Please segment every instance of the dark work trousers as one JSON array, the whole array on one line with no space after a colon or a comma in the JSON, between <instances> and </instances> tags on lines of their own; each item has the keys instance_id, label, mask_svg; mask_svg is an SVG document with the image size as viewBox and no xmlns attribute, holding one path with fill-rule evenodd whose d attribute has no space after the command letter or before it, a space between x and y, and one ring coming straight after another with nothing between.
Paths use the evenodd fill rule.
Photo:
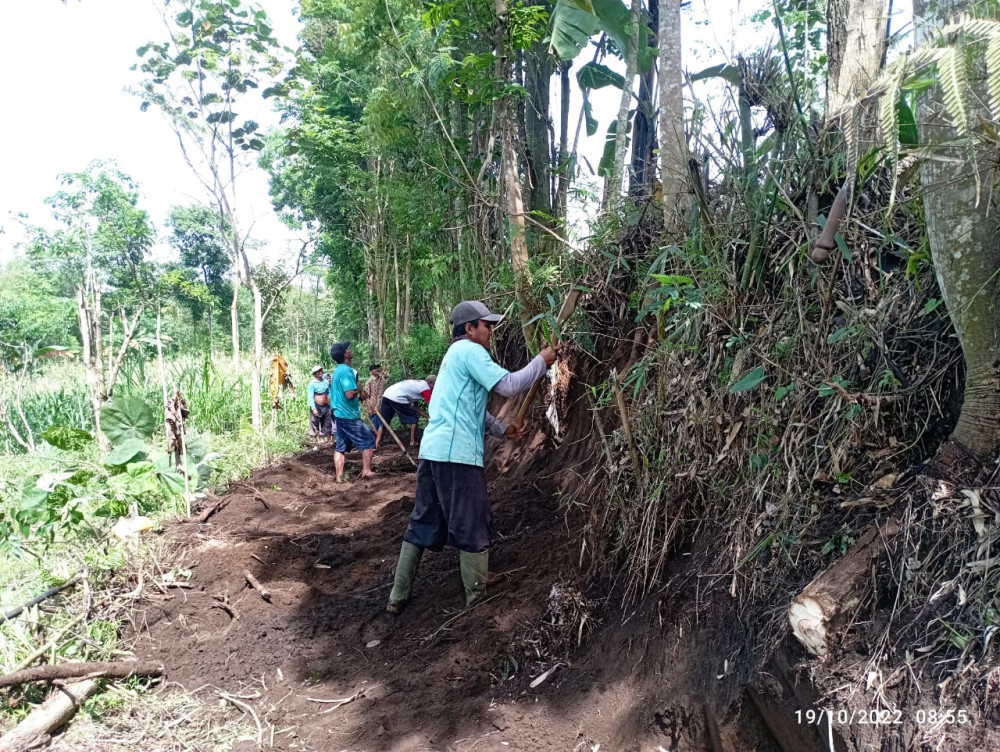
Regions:
<instances>
[{"instance_id":1,"label":"dark work trousers","mask_svg":"<svg viewBox=\"0 0 1000 752\"><path fill-rule=\"evenodd\" d=\"M479 553L488 550L492 523L492 511L488 500L484 468L479 466L421 459L418 466L416 500L403 540L439 552L446 544L470 553Z\"/></svg>"},{"instance_id":2,"label":"dark work trousers","mask_svg":"<svg viewBox=\"0 0 1000 752\"><path fill-rule=\"evenodd\" d=\"M327 437L332 435L333 431L333 421L330 405L316 405L317 414L313 414L310 410L310 435L318 437Z\"/></svg>"}]
</instances>

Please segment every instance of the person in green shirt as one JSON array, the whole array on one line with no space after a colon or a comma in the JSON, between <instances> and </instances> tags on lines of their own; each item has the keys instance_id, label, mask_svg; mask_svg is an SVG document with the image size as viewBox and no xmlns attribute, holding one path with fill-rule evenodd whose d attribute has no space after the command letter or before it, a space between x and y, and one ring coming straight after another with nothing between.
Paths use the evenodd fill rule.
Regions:
<instances>
[{"instance_id":1,"label":"person in green shirt","mask_svg":"<svg viewBox=\"0 0 1000 752\"><path fill-rule=\"evenodd\" d=\"M484 465L484 433L517 441L525 437L526 427L510 425L487 412L487 400L492 391L509 398L527 391L555 361L556 353L548 346L522 370L511 373L493 361L488 350L494 325L503 317L492 313L481 301L462 301L451 313L454 338L440 366L429 408L429 421L420 446L415 504L403 540L387 611L397 615L409 601L412 585L424 549L439 551L447 544L460 550L460 569L468 607L484 594L487 580L492 513L488 498Z\"/></svg>"},{"instance_id":2,"label":"person in green shirt","mask_svg":"<svg viewBox=\"0 0 1000 752\"><path fill-rule=\"evenodd\" d=\"M368 397L364 390L358 388L357 375L353 367L353 352L350 347L350 341L334 344L331 348L331 356L338 365L333 372L331 382L331 404L337 427L337 439L334 457L337 482L343 482L345 455L351 443L362 452L362 479L375 476L371 467L375 444L374 434L362 420L360 402Z\"/></svg>"}]
</instances>

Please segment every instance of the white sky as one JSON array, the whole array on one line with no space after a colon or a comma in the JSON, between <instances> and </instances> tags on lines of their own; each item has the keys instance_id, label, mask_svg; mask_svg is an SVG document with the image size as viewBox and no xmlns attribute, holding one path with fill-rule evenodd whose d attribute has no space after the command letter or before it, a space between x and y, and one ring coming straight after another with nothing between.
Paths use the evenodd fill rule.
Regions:
<instances>
[{"instance_id":1,"label":"white sky","mask_svg":"<svg viewBox=\"0 0 1000 752\"><path fill-rule=\"evenodd\" d=\"M176 138L156 109L140 112L140 100L123 89L138 82L141 74L129 70L138 60L136 49L147 42L165 39L165 31L153 0L17 0L0 0L0 69L3 73L7 115L0 119L0 223L0 261L11 258L14 243L23 237L11 214L27 212L32 223L46 224L49 212L42 200L58 191L58 174L84 170L94 159L110 159L139 183L142 194L140 207L149 210L158 229L162 228L171 205L204 202L204 192L181 157ZM241 199L241 222L254 238L268 243L267 257L280 257L294 232L282 225L271 210L265 174L257 169L237 178ZM299 23L288 0L263 1L280 43L294 47ZM278 123L267 104L261 112L240 112L266 125Z\"/></svg>"},{"instance_id":2,"label":"white sky","mask_svg":"<svg viewBox=\"0 0 1000 752\"><path fill-rule=\"evenodd\" d=\"M123 90L137 81L140 74L129 69L138 60L135 48L165 35L154 0L15 0L0 0L0 61L8 114L0 120L0 260L10 259L22 232L12 216L25 211L32 223L45 224L49 213L42 200L58 190L58 174L81 171L94 159L112 159L141 185L142 207L149 210L157 227L162 228L170 206L204 201L201 188L181 158L174 135L157 111L140 112L138 99ZM737 52L753 50L775 35L771 27L755 32L745 22L759 7L770 7L770 0L692 0L682 14L686 66L693 71L733 58ZM294 232L282 226L271 210L265 175L258 169L240 177L241 221L265 246L259 254L273 260L299 247ZM597 169L608 123L616 117L621 92L610 87L594 92L592 99L600 126L594 137L581 133L581 151ZM263 0L280 43L295 48L298 28L296 4L293 0ZM240 112L267 126L277 122L267 103L261 112ZM573 124L581 102L575 86L571 106ZM908 0L895 0L897 8L901 5L909 6Z\"/></svg>"}]
</instances>

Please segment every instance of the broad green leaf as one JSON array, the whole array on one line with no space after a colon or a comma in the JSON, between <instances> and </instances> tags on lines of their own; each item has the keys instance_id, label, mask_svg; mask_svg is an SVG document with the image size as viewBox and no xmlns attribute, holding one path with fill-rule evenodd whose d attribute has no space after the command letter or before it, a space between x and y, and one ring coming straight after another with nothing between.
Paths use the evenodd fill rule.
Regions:
<instances>
[{"instance_id":1,"label":"broad green leaf","mask_svg":"<svg viewBox=\"0 0 1000 752\"><path fill-rule=\"evenodd\" d=\"M597 170L598 175L604 177L609 177L614 167L614 162L616 142L617 124L617 120L613 120L609 125L606 137L604 150ZM626 149L631 140L626 136Z\"/></svg>"},{"instance_id":2,"label":"broad green leaf","mask_svg":"<svg viewBox=\"0 0 1000 752\"><path fill-rule=\"evenodd\" d=\"M827 343L830 344L835 344L852 335L857 331L856 327L852 325L848 326L842 327L828 336Z\"/></svg>"},{"instance_id":3,"label":"broad green leaf","mask_svg":"<svg viewBox=\"0 0 1000 752\"><path fill-rule=\"evenodd\" d=\"M592 136L596 134L599 126L597 119L593 116L593 109L589 97L588 90L582 89L583 105L583 109L585 118L587 135Z\"/></svg>"},{"instance_id":4,"label":"broad green leaf","mask_svg":"<svg viewBox=\"0 0 1000 752\"><path fill-rule=\"evenodd\" d=\"M841 233L837 232L835 235L835 241L838 248L841 252L844 259L849 262L853 260L853 255Z\"/></svg>"},{"instance_id":5,"label":"broad green leaf","mask_svg":"<svg viewBox=\"0 0 1000 752\"><path fill-rule=\"evenodd\" d=\"M577 79L581 89L599 89L610 85L622 89L624 85L624 77L620 74L601 64L592 61L585 64L577 73Z\"/></svg>"},{"instance_id":6,"label":"broad green leaf","mask_svg":"<svg viewBox=\"0 0 1000 752\"><path fill-rule=\"evenodd\" d=\"M603 30L614 42L616 47L624 53L631 45L631 21L629 7L621 0L557 0L551 16L551 48L561 60L574 60L597 30ZM639 45L637 53L637 65L640 72L646 72L652 65L656 50L649 46L650 37L648 25L643 18L639 32Z\"/></svg>"},{"instance_id":7,"label":"broad green leaf","mask_svg":"<svg viewBox=\"0 0 1000 752\"><path fill-rule=\"evenodd\" d=\"M922 310L922 315L926 315L933 312L935 310L942 304L942 300L938 298L930 298L925 305Z\"/></svg>"},{"instance_id":8,"label":"broad green leaf","mask_svg":"<svg viewBox=\"0 0 1000 752\"><path fill-rule=\"evenodd\" d=\"M146 449L145 442L141 439L133 438L125 441L115 448L108 456L105 460L105 464L109 466L120 467L136 461L145 459L146 455Z\"/></svg>"},{"instance_id":9,"label":"broad green leaf","mask_svg":"<svg viewBox=\"0 0 1000 752\"><path fill-rule=\"evenodd\" d=\"M74 470L54 472L48 472L41 475L36 482L38 488L46 492L53 492L57 486L73 477L76 472L75 468Z\"/></svg>"},{"instance_id":10,"label":"broad green leaf","mask_svg":"<svg viewBox=\"0 0 1000 752\"><path fill-rule=\"evenodd\" d=\"M39 475L31 475L26 478L22 488L22 499L21 510L34 510L44 505L48 498L49 491L38 487Z\"/></svg>"},{"instance_id":11,"label":"broad green leaf","mask_svg":"<svg viewBox=\"0 0 1000 752\"><path fill-rule=\"evenodd\" d=\"M108 487L121 493L133 496L141 496L149 494L157 494L159 490L156 471L152 462L144 460L133 462L126 467L126 472L108 478Z\"/></svg>"},{"instance_id":12,"label":"broad green leaf","mask_svg":"<svg viewBox=\"0 0 1000 752\"><path fill-rule=\"evenodd\" d=\"M93 435L86 430L64 426L53 426L41 433L42 438L53 447L67 451L77 451L83 448L93 440Z\"/></svg>"},{"instance_id":13,"label":"broad green leaf","mask_svg":"<svg viewBox=\"0 0 1000 752\"><path fill-rule=\"evenodd\" d=\"M781 386L776 389L775 394L775 400L779 401L783 400L786 396L794 390L795 386L794 382L785 386Z\"/></svg>"},{"instance_id":14,"label":"broad green leaf","mask_svg":"<svg viewBox=\"0 0 1000 752\"><path fill-rule=\"evenodd\" d=\"M726 63L722 63L691 75L690 79L692 82L710 78L720 78L734 86L738 87L742 81L741 75L737 67Z\"/></svg>"},{"instance_id":15,"label":"broad green leaf","mask_svg":"<svg viewBox=\"0 0 1000 752\"><path fill-rule=\"evenodd\" d=\"M767 378L763 366L758 366L747 373L738 381L729 388L729 394L736 394L748 391L755 388Z\"/></svg>"},{"instance_id":16,"label":"broad green leaf","mask_svg":"<svg viewBox=\"0 0 1000 752\"><path fill-rule=\"evenodd\" d=\"M551 48L561 60L573 60L599 28L599 23L592 4L586 0L557 0L551 16Z\"/></svg>"},{"instance_id":17,"label":"broad green leaf","mask_svg":"<svg viewBox=\"0 0 1000 752\"><path fill-rule=\"evenodd\" d=\"M120 399L116 399L103 409L101 420L101 428L110 441L116 445L120 445L131 439L139 439L144 440L153 434L156 428L155 418L150 408L140 397L127 397Z\"/></svg>"},{"instance_id":18,"label":"broad green leaf","mask_svg":"<svg viewBox=\"0 0 1000 752\"><path fill-rule=\"evenodd\" d=\"M156 470L156 477L162 490L169 495L176 497L183 497L184 491L184 477L179 472L172 470Z\"/></svg>"},{"instance_id":19,"label":"broad green leaf","mask_svg":"<svg viewBox=\"0 0 1000 752\"><path fill-rule=\"evenodd\" d=\"M907 148L914 148L918 146L918 133L914 115L911 108L901 95L897 103L898 135L900 145Z\"/></svg>"}]
</instances>

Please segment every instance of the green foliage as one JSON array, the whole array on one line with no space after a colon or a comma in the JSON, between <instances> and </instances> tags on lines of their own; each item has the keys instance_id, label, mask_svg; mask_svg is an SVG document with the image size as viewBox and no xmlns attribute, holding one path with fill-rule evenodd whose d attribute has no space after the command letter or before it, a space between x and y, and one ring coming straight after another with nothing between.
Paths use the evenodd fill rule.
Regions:
<instances>
[{"instance_id":1,"label":"green foliage","mask_svg":"<svg viewBox=\"0 0 1000 752\"><path fill-rule=\"evenodd\" d=\"M411 374L417 378L422 378L427 375L436 372L449 345L449 339L443 336L439 331L432 327L424 325L417 325L412 328L410 335L405 342L404 358Z\"/></svg>"},{"instance_id":2,"label":"green foliage","mask_svg":"<svg viewBox=\"0 0 1000 752\"><path fill-rule=\"evenodd\" d=\"M187 132L203 130L218 149L231 155L236 151L260 151L265 147L259 124L249 118L239 122L238 107L248 93L258 89L263 77L277 74L281 66L274 52L277 46L265 13L238 0L219 3L212 0L172 0L168 3L176 13L171 19L169 43L147 43L136 51L142 61L138 67L147 77L141 84L142 110L153 104L166 113L177 126ZM265 91L265 95L278 92L272 89Z\"/></svg>"},{"instance_id":3,"label":"green foliage","mask_svg":"<svg viewBox=\"0 0 1000 752\"><path fill-rule=\"evenodd\" d=\"M146 447L145 442L140 438L132 437L125 439L119 443L105 459L105 464L112 467L124 466L134 461L146 458Z\"/></svg>"},{"instance_id":4,"label":"green foliage","mask_svg":"<svg viewBox=\"0 0 1000 752\"><path fill-rule=\"evenodd\" d=\"M89 431L65 426L52 426L41 433L41 437L52 446L65 451L80 451L93 441L93 436Z\"/></svg>"},{"instance_id":5,"label":"green foliage","mask_svg":"<svg viewBox=\"0 0 1000 752\"><path fill-rule=\"evenodd\" d=\"M139 397L114 398L102 411L101 424L101 429L111 442L120 446L133 439L142 441L151 436L156 429L156 420L150 407Z\"/></svg>"},{"instance_id":6,"label":"green foliage","mask_svg":"<svg viewBox=\"0 0 1000 752\"><path fill-rule=\"evenodd\" d=\"M147 212L138 208L139 190L135 182L112 165L98 161L93 163L83 172L63 174L60 178L63 189L46 200L61 228L52 233L40 228L33 228L25 253L34 266L63 297L70 297L83 281L87 263L115 291L122 302L148 298L154 276L154 267L147 257L156 235Z\"/></svg>"},{"instance_id":7,"label":"green foliage","mask_svg":"<svg viewBox=\"0 0 1000 752\"><path fill-rule=\"evenodd\" d=\"M29 262L17 260L8 264L0 270L0 357L7 363L23 361L26 349L29 354L47 346L76 346L76 312L73 300L59 295L56 283L51 279L36 271Z\"/></svg>"},{"instance_id":8,"label":"green foliage","mask_svg":"<svg viewBox=\"0 0 1000 752\"><path fill-rule=\"evenodd\" d=\"M614 42L618 50L627 51L632 45L631 21L629 7L620 0L557 0L552 16L551 29L551 49L561 60L574 60L588 42L599 30L605 32ZM649 45L649 31L644 18L639 31L638 68L640 72L648 70L652 64L655 51Z\"/></svg>"},{"instance_id":9,"label":"green foliage","mask_svg":"<svg viewBox=\"0 0 1000 752\"><path fill-rule=\"evenodd\" d=\"M752 390L762 383L767 377L763 366L757 366L746 373L735 383L729 389L729 394L737 394Z\"/></svg>"}]
</instances>

